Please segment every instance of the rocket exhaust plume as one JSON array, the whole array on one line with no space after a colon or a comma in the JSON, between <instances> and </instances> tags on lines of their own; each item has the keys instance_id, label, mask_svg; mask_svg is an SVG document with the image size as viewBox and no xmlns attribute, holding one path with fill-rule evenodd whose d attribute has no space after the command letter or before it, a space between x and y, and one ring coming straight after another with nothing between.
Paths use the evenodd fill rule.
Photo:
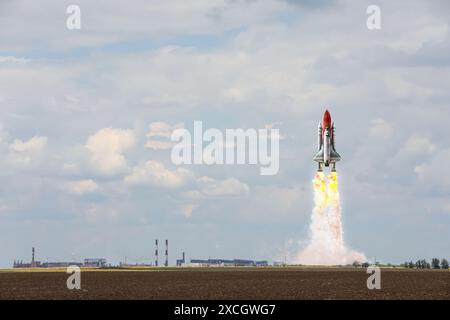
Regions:
<instances>
[{"instance_id":1,"label":"rocket exhaust plume","mask_svg":"<svg viewBox=\"0 0 450 320\"><path fill-rule=\"evenodd\" d=\"M338 186L337 172L331 172L325 180L324 172L317 172L313 181L315 206L312 215L310 229L310 240L308 245L295 258L295 263L310 265L339 265L352 264L354 261L363 262L367 260L364 254L353 251L345 247L343 239L343 234L339 193Z\"/></svg>"}]
</instances>

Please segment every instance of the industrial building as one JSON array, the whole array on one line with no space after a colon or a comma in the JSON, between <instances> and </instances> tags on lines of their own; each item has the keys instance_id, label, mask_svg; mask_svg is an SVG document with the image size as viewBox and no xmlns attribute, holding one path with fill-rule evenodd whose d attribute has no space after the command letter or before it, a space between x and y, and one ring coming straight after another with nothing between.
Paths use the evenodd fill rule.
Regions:
<instances>
[{"instance_id":1,"label":"industrial building","mask_svg":"<svg viewBox=\"0 0 450 320\"><path fill-rule=\"evenodd\" d=\"M41 262L38 261L33 263L31 262L25 262L21 260L16 260L18 261L14 261L13 266L13 268L26 268L41 267Z\"/></svg>"},{"instance_id":2,"label":"industrial building","mask_svg":"<svg viewBox=\"0 0 450 320\"><path fill-rule=\"evenodd\" d=\"M41 267L46 268L66 268L70 266L75 266L82 267L83 265L82 263L78 262L46 262L41 265Z\"/></svg>"},{"instance_id":3,"label":"industrial building","mask_svg":"<svg viewBox=\"0 0 450 320\"><path fill-rule=\"evenodd\" d=\"M231 260L225 259L209 259L205 260L199 259L191 259L190 262L191 266L212 267L228 266L239 267L259 267L268 266L268 262L266 261L257 261L251 260L235 259Z\"/></svg>"},{"instance_id":4,"label":"industrial building","mask_svg":"<svg viewBox=\"0 0 450 320\"><path fill-rule=\"evenodd\" d=\"M84 259L84 262L83 266L86 267L105 267L107 262L106 263L106 259L102 258L86 258L88 259Z\"/></svg>"},{"instance_id":5,"label":"industrial building","mask_svg":"<svg viewBox=\"0 0 450 320\"><path fill-rule=\"evenodd\" d=\"M38 261L30 262L26 262L19 260L13 262L13 268L66 268L70 266L77 266L82 267L87 266L80 262L42 262ZM93 267L93 265L89 265L86 267ZM106 264L106 259L105 261L105 266Z\"/></svg>"},{"instance_id":6,"label":"industrial building","mask_svg":"<svg viewBox=\"0 0 450 320\"><path fill-rule=\"evenodd\" d=\"M176 262L176 266L181 266L185 265L185 252L183 252L182 255L182 259L177 259Z\"/></svg>"},{"instance_id":7,"label":"industrial building","mask_svg":"<svg viewBox=\"0 0 450 320\"><path fill-rule=\"evenodd\" d=\"M35 249L33 246L32 253L31 262L25 262L21 260L15 260L13 264L13 268L67 268L68 266L91 267L106 267L107 263L106 259L100 258L90 258L84 259L84 263L78 262L52 262L46 261L48 262L35 261Z\"/></svg>"},{"instance_id":8,"label":"industrial building","mask_svg":"<svg viewBox=\"0 0 450 320\"><path fill-rule=\"evenodd\" d=\"M181 259L176 259L176 266L180 267L182 266L205 267L260 267L269 266L268 261L264 260L263 261L239 259L191 259L190 263L186 263L186 255L183 250ZM21 260L14 261L13 266L15 268L66 268L70 266L88 267L95 268L102 268L109 267L112 265L107 265L107 260L104 258L88 258L84 259L83 263L79 262L43 262L35 260L35 247L32 248L31 262L25 262ZM169 265L169 242L166 238L164 242L165 246L164 254L165 258L162 264L167 268ZM131 265L127 263L127 259L125 257L125 262L120 262L119 267L149 267L154 265L151 264L137 263ZM155 239L155 257L154 266L158 267L159 265L159 250L158 246L159 242L158 239Z\"/></svg>"}]
</instances>

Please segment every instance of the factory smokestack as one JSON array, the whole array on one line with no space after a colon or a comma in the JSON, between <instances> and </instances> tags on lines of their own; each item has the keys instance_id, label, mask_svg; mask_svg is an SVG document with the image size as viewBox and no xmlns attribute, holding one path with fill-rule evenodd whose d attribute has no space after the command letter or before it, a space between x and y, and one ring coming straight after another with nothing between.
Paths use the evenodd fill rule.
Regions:
<instances>
[{"instance_id":1,"label":"factory smokestack","mask_svg":"<svg viewBox=\"0 0 450 320\"><path fill-rule=\"evenodd\" d=\"M158 264L158 239L156 239L155 242L155 265L157 268Z\"/></svg>"},{"instance_id":2,"label":"factory smokestack","mask_svg":"<svg viewBox=\"0 0 450 320\"><path fill-rule=\"evenodd\" d=\"M165 266L168 267L168 240L165 241L166 246L165 255Z\"/></svg>"},{"instance_id":3,"label":"factory smokestack","mask_svg":"<svg viewBox=\"0 0 450 320\"><path fill-rule=\"evenodd\" d=\"M36 248L32 247L32 256L31 267L34 268L35 266L35 249Z\"/></svg>"}]
</instances>

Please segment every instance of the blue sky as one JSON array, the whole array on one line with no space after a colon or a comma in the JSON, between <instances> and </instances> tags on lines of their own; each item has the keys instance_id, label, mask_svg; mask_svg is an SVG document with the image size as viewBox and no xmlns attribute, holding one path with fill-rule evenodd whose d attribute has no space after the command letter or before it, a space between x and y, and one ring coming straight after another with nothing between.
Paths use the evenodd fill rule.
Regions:
<instances>
[{"instance_id":1,"label":"blue sky","mask_svg":"<svg viewBox=\"0 0 450 320\"><path fill-rule=\"evenodd\" d=\"M450 256L450 145L448 137L450 65L449 6L445 1L312 1L257 0L253 1L134 1L132 5L119 1L77 1L82 13L82 30L66 30L66 7L74 1L2 1L0 5L0 267L10 267L14 259L29 259L32 245L37 248L37 258L59 261L101 256L116 264L126 256L129 262L152 262L154 238L170 239L171 264L186 250L188 259L213 257L279 260L297 253L306 239L313 204L311 182L316 167L311 159L315 153L317 124L328 107L337 127L337 149L343 160L338 164L346 245L387 263L412 259ZM206 128L263 128L270 125L280 130L280 172L275 176L260 176L256 166L174 166L170 160L170 149L151 142L165 139L177 124L191 129L194 120L202 120ZM374 3L381 7L382 30L371 31L366 28L366 7Z\"/></svg>"}]
</instances>

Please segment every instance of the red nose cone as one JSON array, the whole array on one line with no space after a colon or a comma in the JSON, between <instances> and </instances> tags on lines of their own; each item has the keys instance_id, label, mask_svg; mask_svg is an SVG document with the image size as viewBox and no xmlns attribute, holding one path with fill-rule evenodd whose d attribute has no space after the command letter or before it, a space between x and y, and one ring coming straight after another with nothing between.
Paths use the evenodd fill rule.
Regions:
<instances>
[{"instance_id":1,"label":"red nose cone","mask_svg":"<svg viewBox=\"0 0 450 320\"><path fill-rule=\"evenodd\" d=\"M331 118L330 114L328 110L326 110L324 114L323 121L323 126L324 130L326 128L330 128L331 126Z\"/></svg>"}]
</instances>

